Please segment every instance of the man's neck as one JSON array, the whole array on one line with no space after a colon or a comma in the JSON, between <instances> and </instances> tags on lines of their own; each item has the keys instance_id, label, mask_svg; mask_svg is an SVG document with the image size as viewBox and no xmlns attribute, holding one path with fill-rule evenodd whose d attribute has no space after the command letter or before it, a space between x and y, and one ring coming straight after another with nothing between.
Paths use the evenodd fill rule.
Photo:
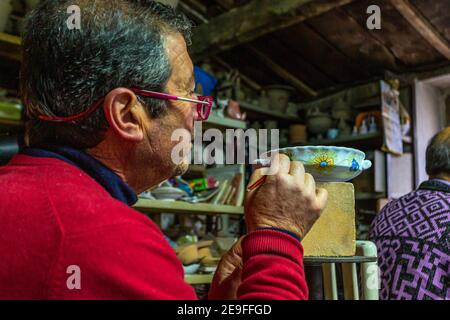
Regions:
<instances>
[{"instance_id":1,"label":"man's neck","mask_svg":"<svg viewBox=\"0 0 450 320\"><path fill-rule=\"evenodd\" d=\"M441 175L430 176L430 180L442 180L447 182L450 183L450 176L445 174L441 174Z\"/></svg>"}]
</instances>

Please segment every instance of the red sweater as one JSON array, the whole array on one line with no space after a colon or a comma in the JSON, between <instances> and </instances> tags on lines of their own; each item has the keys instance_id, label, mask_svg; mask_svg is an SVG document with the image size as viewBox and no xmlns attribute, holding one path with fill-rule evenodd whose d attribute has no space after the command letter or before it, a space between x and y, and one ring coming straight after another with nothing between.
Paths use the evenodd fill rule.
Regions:
<instances>
[{"instance_id":1,"label":"red sweater","mask_svg":"<svg viewBox=\"0 0 450 320\"><path fill-rule=\"evenodd\" d=\"M17 155L8 166L0 168L0 285L0 299L196 299L194 289L184 282L182 265L160 230L149 218L110 196L102 186L77 167L57 159ZM306 299L308 294L303 268L303 249L297 240L284 233L271 230L261 230L249 234L243 242L244 262L242 282L237 295L241 299ZM69 289L74 273L70 266L79 266L81 289Z\"/></svg>"}]
</instances>

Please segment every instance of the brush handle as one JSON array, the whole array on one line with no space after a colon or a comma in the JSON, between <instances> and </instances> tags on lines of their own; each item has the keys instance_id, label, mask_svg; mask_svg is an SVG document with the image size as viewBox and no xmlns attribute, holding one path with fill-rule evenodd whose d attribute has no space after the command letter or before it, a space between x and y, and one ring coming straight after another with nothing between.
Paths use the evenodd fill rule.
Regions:
<instances>
[{"instance_id":1,"label":"brush handle","mask_svg":"<svg viewBox=\"0 0 450 320\"><path fill-rule=\"evenodd\" d=\"M250 186L247 189L247 191L252 191L258 187L265 183L267 176L263 176Z\"/></svg>"}]
</instances>

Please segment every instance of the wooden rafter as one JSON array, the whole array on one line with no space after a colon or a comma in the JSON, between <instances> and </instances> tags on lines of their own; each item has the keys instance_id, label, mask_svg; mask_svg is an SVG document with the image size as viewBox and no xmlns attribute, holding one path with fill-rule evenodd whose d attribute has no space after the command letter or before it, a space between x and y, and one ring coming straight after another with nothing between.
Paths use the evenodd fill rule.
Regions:
<instances>
[{"instance_id":1,"label":"wooden rafter","mask_svg":"<svg viewBox=\"0 0 450 320\"><path fill-rule=\"evenodd\" d=\"M258 91L262 89L262 86L257 83L253 80L245 75L244 76L241 72L240 74L240 78L252 88ZM220 58L216 56L214 56L213 59L214 60L223 67L230 70L233 69L231 65L230 65L226 62Z\"/></svg>"},{"instance_id":2,"label":"wooden rafter","mask_svg":"<svg viewBox=\"0 0 450 320\"><path fill-rule=\"evenodd\" d=\"M306 84L293 75L288 71L276 63L268 56L252 46L246 44L245 49L249 50L254 56L255 56L267 67L280 77L290 84L296 89L310 97L314 97L317 96L317 92L311 88Z\"/></svg>"},{"instance_id":3,"label":"wooden rafter","mask_svg":"<svg viewBox=\"0 0 450 320\"><path fill-rule=\"evenodd\" d=\"M439 52L450 61L450 44L441 35L427 19L407 0L390 0L393 5L399 12L411 25L417 32Z\"/></svg>"},{"instance_id":4,"label":"wooden rafter","mask_svg":"<svg viewBox=\"0 0 450 320\"><path fill-rule=\"evenodd\" d=\"M222 8L226 10L230 10L234 5L234 0L214 0L215 3L219 4Z\"/></svg>"},{"instance_id":5,"label":"wooden rafter","mask_svg":"<svg viewBox=\"0 0 450 320\"><path fill-rule=\"evenodd\" d=\"M209 56L255 39L266 34L301 22L352 2L352 0L254 0L249 3L241 7L235 8L217 17L210 20L208 24L199 26L196 30L192 50L192 54L196 60Z\"/></svg>"},{"instance_id":6,"label":"wooden rafter","mask_svg":"<svg viewBox=\"0 0 450 320\"><path fill-rule=\"evenodd\" d=\"M311 97L317 96L317 93L311 88L289 72L277 64L269 57L252 46L248 45L246 47L260 60L270 69L276 74L283 79L288 83L290 83L293 87ZM183 11L189 10L191 15L195 16L201 21L206 24L209 24L209 21L203 15L191 8L185 8L182 6ZM243 81L256 90L260 90L261 86L251 79L241 74L241 77ZM217 56L213 56L213 59L227 69L231 69L231 67L224 61Z\"/></svg>"}]
</instances>

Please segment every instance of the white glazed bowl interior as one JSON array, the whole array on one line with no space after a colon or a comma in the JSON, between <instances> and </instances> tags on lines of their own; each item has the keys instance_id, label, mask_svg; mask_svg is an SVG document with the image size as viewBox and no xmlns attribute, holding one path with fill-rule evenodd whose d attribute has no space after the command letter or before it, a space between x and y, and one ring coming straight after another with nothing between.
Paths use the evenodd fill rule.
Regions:
<instances>
[{"instance_id":1,"label":"white glazed bowl interior","mask_svg":"<svg viewBox=\"0 0 450 320\"><path fill-rule=\"evenodd\" d=\"M330 146L303 146L299 147L292 147L275 150L270 152L277 152L288 155L292 161L300 161L304 164L306 172L311 174L318 182L344 182L352 180L362 173L362 171L370 168L372 164L371 161L365 159L365 153L359 150L351 148Z\"/></svg>"}]
</instances>

